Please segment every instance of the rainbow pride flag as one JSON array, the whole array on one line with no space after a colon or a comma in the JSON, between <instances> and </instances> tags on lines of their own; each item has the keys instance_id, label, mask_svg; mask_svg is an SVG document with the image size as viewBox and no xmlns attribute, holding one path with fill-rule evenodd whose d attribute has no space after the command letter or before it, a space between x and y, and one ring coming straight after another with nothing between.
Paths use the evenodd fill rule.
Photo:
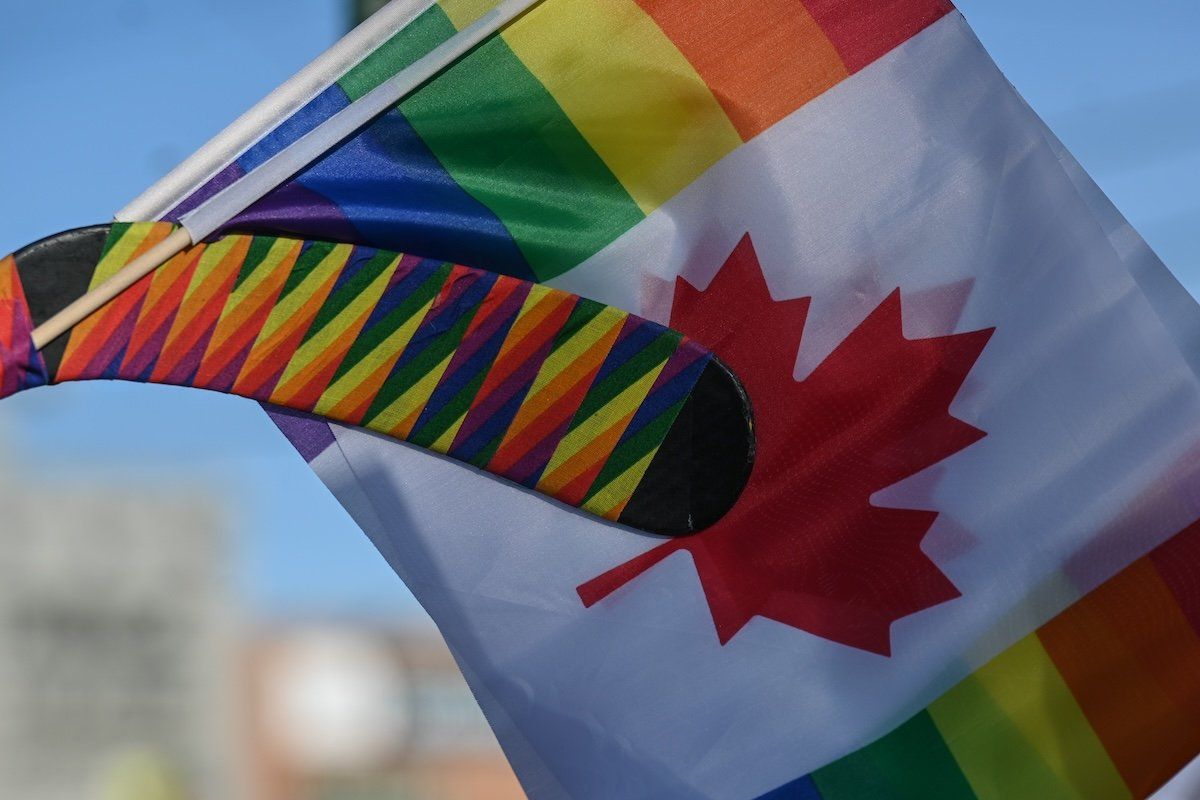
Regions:
<instances>
[{"instance_id":1,"label":"rainbow pride flag","mask_svg":"<svg viewBox=\"0 0 1200 800\"><path fill-rule=\"evenodd\" d=\"M742 498L722 521L694 537L666 543L559 507L479 473L324 418L282 415L277 423L436 620L526 790L532 798L1144 798L1200 751L1200 645L1194 575L1200 574L1200 309L997 69L962 17L946 0L546 0L241 215L230 230L330 239L544 282L674 328L712 351L742 377L757 417L758 458ZM395 1L119 214L121 221L176 220L489 11L487 0ZM305 393L266 356L245 387L266 401ZM301 359L340 361L359 344L349 332Z\"/></svg>"},{"instance_id":2,"label":"rainbow pride flag","mask_svg":"<svg viewBox=\"0 0 1200 800\"><path fill-rule=\"evenodd\" d=\"M529 279L548 280L580 264L643 220L723 157L953 10L946 0L878 4L878 10L830 0L745 2L741 0L607 0L595 2L552 1L541 5L237 219L232 228L292 233L417 252L455 263L482 266ZM379 42L291 115L270 122L266 133L242 149L215 153L216 173L191 186L186 179L202 165L188 166L162 188L186 195L179 203L160 200L156 189L118 214L119 220L177 219L478 19L495 0L444 0L434 3Z\"/></svg>"},{"instance_id":3,"label":"rainbow pride flag","mask_svg":"<svg viewBox=\"0 0 1200 800\"><path fill-rule=\"evenodd\" d=\"M763 796L759 800L852 800L875 797L951 800L982 798L1146 798L1191 761L1200 747L1200 596L1195 571L1200 560L1200 523L1196 523L1136 562L965 679L924 710L875 743Z\"/></svg>"}]
</instances>

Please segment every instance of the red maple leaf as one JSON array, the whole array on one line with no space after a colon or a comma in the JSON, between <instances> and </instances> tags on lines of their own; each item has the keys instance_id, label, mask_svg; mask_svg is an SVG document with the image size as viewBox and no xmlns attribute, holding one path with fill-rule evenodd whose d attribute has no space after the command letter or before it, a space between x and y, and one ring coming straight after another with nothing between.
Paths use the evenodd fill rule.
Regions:
<instances>
[{"instance_id":1,"label":"red maple leaf","mask_svg":"<svg viewBox=\"0 0 1200 800\"><path fill-rule=\"evenodd\" d=\"M903 336L900 291L893 292L802 382L792 377L810 298L776 301L771 296L751 242L745 237L704 292L677 278L670 324L716 352L743 380L754 408L758 454L750 480L732 511L715 525L691 537L672 540L578 587L583 603L589 607L679 550L691 552L722 644L728 642L754 615L764 616L844 644L886 655L890 654L890 625L896 620L959 596L959 591L921 550L921 542L937 517L936 511L886 508L871 504L872 494L933 465L984 437L984 432L949 415L949 406L991 336L992 330L912 340Z\"/></svg>"}]
</instances>

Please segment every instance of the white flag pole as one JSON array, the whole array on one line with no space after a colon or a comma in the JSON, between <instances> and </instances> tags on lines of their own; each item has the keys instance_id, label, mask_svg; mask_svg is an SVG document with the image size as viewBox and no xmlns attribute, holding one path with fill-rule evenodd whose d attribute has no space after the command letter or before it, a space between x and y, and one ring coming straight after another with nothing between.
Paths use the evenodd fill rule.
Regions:
<instances>
[{"instance_id":1,"label":"white flag pole","mask_svg":"<svg viewBox=\"0 0 1200 800\"><path fill-rule=\"evenodd\" d=\"M543 0L503 0L493 10L325 121L237 181L180 218L181 227L164 240L43 323L32 334L34 346L40 350L109 302L126 289L193 244L214 233L240 213L379 115L392 107L471 50Z\"/></svg>"}]
</instances>

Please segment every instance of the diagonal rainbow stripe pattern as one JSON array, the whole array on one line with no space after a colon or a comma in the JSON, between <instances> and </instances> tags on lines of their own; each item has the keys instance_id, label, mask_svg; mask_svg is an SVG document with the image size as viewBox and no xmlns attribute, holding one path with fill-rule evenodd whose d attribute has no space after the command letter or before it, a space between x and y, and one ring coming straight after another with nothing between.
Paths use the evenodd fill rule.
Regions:
<instances>
[{"instance_id":1,"label":"diagonal rainbow stripe pattern","mask_svg":"<svg viewBox=\"0 0 1200 800\"><path fill-rule=\"evenodd\" d=\"M34 350L31 335L34 328L15 261L10 255L0 259L0 399L22 390L46 384L47 380L45 365L38 353Z\"/></svg>"},{"instance_id":2,"label":"diagonal rainbow stripe pattern","mask_svg":"<svg viewBox=\"0 0 1200 800\"><path fill-rule=\"evenodd\" d=\"M1194 567L1200 557L1200 521L1188 527L1001 654L884 738L807 776L762 796L759 800L855 800L866 797L909 798L913 800L998 800L1010 798L1070 798L1112 800L1147 797L1188 764L1200 747L1200 593Z\"/></svg>"},{"instance_id":3,"label":"diagonal rainbow stripe pattern","mask_svg":"<svg viewBox=\"0 0 1200 800\"><path fill-rule=\"evenodd\" d=\"M182 385L229 393L363 427L449 455L604 518L645 527L646 523L623 515L713 355L679 333L613 308L548 287L466 267L367 247L275 237L235 235L189 249L131 287L72 331L53 374L53 383L104 378ZM89 283L98 284L173 231L170 223L117 224L110 228ZM0 278L13 271L11 257L0 264Z\"/></svg>"},{"instance_id":4,"label":"diagonal rainbow stripe pattern","mask_svg":"<svg viewBox=\"0 0 1200 800\"><path fill-rule=\"evenodd\" d=\"M401 241L408 250L543 282L582 263L672 198L722 158L954 10L949 0L704 0L547 0L234 221L235 228L388 246ZM495 5L495 0L440 0L206 182L166 217L175 220L470 24Z\"/></svg>"}]
</instances>

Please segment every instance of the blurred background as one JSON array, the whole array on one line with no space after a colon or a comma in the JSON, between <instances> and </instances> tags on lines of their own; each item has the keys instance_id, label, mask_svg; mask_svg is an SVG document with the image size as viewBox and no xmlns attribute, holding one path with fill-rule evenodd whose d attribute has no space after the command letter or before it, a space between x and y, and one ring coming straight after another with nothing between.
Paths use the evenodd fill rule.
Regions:
<instances>
[{"instance_id":1,"label":"blurred background","mask_svg":"<svg viewBox=\"0 0 1200 800\"><path fill-rule=\"evenodd\" d=\"M0 798L117 800L341 800L515 798L522 795L465 684L428 619L382 559L253 402L163 387L93 383L28 392L0 405ZM377 6L376 0L0 0L0 253L54 232L104 220ZM1195 46L1200 16L1195 0L1160 0L1152 6L1113 0L961 0L960 6L1000 65L1194 295L1200 291L1200 54ZM1199 797L1200 782L1185 774L1163 797Z\"/></svg>"}]
</instances>

